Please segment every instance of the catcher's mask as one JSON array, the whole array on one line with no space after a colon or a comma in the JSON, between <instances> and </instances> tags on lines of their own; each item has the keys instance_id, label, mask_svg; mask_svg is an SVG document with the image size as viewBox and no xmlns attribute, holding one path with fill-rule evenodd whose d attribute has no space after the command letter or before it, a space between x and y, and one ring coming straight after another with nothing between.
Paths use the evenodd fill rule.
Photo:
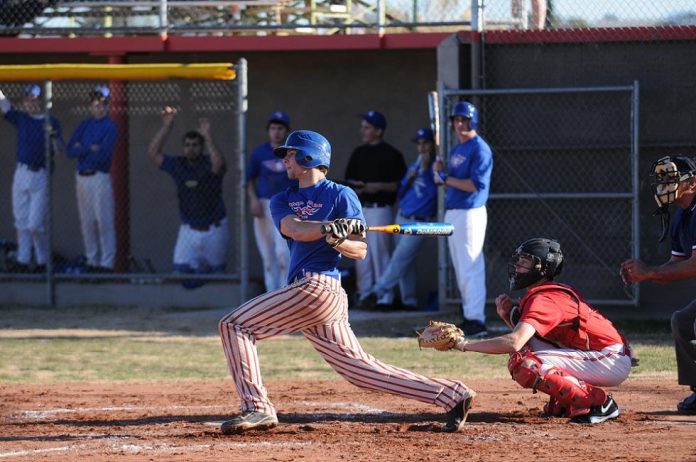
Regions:
<instances>
[{"instance_id":1,"label":"catcher's mask","mask_svg":"<svg viewBox=\"0 0 696 462\"><path fill-rule=\"evenodd\" d=\"M670 220L669 205L673 203L681 197L683 191L680 187L684 181L688 180L696 175L696 164L691 158L684 156L666 156L659 159L653 164L652 173L655 179L652 185L654 193L654 197L658 205L658 209L655 213L655 215L661 216L661 230L659 242L662 242L668 233Z\"/></svg>"},{"instance_id":2,"label":"catcher's mask","mask_svg":"<svg viewBox=\"0 0 696 462\"><path fill-rule=\"evenodd\" d=\"M563 265L563 255L559 243L553 239L541 238L534 238L526 241L519 246L514 252L508 265L508 274L511 290L518 290L529 286L539 281L544 278L551 280L560 273Z\"/></svg>"}]
</instances>

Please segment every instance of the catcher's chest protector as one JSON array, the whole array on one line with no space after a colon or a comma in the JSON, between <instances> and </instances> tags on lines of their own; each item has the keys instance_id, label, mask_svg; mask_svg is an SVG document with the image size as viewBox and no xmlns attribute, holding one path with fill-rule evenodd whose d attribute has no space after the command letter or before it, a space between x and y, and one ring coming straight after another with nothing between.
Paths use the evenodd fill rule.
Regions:
<instances>
[{"instance_id":1,"label":"catcher's chest protector","mask_svg":"<svg viewBox=\"0 0 696 462\"><path fill-rule=\"evenodd\" d=\"M577 316L572 322L571 328L577 332L578 339L583 343L582 348L577 348L585 351L590 350L590 346L589 337L587 333L587 326L590 315L591 308L574 289L567 285L556 283L551 284L546 284L529 289L523 298L520 304L520 312L523 313L530 300L532 300L534 295L540 292L555 290L554 291L560 290L568 294L577 305ZM580 347L580 345L574 345L574 347ZM557 342L551 340L552 344Z\"/></svg>"}]
</instances>

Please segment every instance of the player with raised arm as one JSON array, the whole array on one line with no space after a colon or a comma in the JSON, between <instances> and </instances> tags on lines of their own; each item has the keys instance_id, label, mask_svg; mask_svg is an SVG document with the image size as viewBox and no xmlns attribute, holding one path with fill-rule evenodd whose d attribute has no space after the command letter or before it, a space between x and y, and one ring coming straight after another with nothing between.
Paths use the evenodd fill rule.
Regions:
<instances>
[{"instance_id":1,"label":"player with raised arm","mask_svg":"<svg viewBox=\"0 0 696 462\"><path fill-rule=\"evenodd\" d=\"M163 154L162 150L167 137L171 131L177 112L174 108L167 106L161 111L162 125L151 141L148 151L149 158L163 171L169 174L176 184L181 222L173 257L174 270L181 273L219 273L224 271L229 247L230 233L225 206L222 197L222 180L226 170L224 159L212 138L209 119L200 118L198 129L186 132L183 137L183 156L174 156ZM201 281L187 280L183 282L184 287L192 289L202 285Z\"/></svg>"},{"instance_id":2,"label":"player with raised arm","mask_svg":"<svg viewBox=\"0 0 696 462\"><path fill-rule=\"evenodd\" d=\"M287 240L291 254L288 286L259 296L243 304L220 321L219 329L227 362L241 400L241 414L222 424L221 431L225 434L234 434L253 429L270 429L278 424L275 407L263 387L255 342L272 336L301 332L332 367L348 381L359 387L385 392L440 406L447 411L446 425L441 429L446 432L460 431L476 394L460 381L430 378L381 362L363 350L349 325L347 296L341 285L338 264L342 256L353 259L364 259L368 250L364 237L364 218L358 197L351 189L326 179L331 159L331 147L325 137L313 131L300 130L290 133L284 145L275 149L275 154L284 161L288 177L299 181L299 186L291 187L271 198L271 211L275 224Z\"/></svg>"}]
</instances>

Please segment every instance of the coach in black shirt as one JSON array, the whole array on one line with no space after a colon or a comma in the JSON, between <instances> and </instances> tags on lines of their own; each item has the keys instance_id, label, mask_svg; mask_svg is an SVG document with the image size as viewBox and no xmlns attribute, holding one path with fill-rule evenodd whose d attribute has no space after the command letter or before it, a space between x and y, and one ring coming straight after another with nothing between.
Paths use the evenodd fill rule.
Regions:
<instances>
[{"instance_id":1,"label":"coach in black shirt","mask_svg":"<svg viewBox=\"0 0 696 462\"><path fill-rule=\"evenodd\" d=\"M382 139L387 125L385 116L377 111L372 110L361 115L360 133L363 144L353 151L346 170L346 183L353 187L361 201L365 218L368 224L373 226L390 224L394 219L393 207L396 201L398 185L407 168L402 153ZM391 236L385 233L368 233L367 240L370 251L365 259L356 261L357 281L357 289L360 302L371 293L380 274L384 272L389 261Z\"/></svg>"}]
</instances>

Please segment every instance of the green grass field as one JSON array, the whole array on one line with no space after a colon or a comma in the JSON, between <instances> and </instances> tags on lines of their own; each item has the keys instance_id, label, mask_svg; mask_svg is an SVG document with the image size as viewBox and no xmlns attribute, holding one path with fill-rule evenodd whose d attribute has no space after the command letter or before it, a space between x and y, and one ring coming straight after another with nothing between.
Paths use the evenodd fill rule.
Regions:
<instances>
[{"instance_id":1,"label":"green grass field","mask_svg":"<svg viewBox=\"0 0 696 462\"><path fill-rule=\"evenodd\" d=\"M0 331L0 382L23 382L32 383L69 381L74 382L94 381L204 379L228 377L227 368L218 336L185 336L132 331L87 330L81 329L42 330L14 329ZM509 378L506 367L507 355L485 355L473 353L422 351L418 349L414 338L362 337L361 342L365 350L384 361L428 375L442 375L468 378ZM340 379L300 334L266 340L258 344L264 379ZM642 364L631 372L634 377L675 377L676 365L668 326L663 323L640 322L622 326Z\"/></svg>"}]
</instances>

